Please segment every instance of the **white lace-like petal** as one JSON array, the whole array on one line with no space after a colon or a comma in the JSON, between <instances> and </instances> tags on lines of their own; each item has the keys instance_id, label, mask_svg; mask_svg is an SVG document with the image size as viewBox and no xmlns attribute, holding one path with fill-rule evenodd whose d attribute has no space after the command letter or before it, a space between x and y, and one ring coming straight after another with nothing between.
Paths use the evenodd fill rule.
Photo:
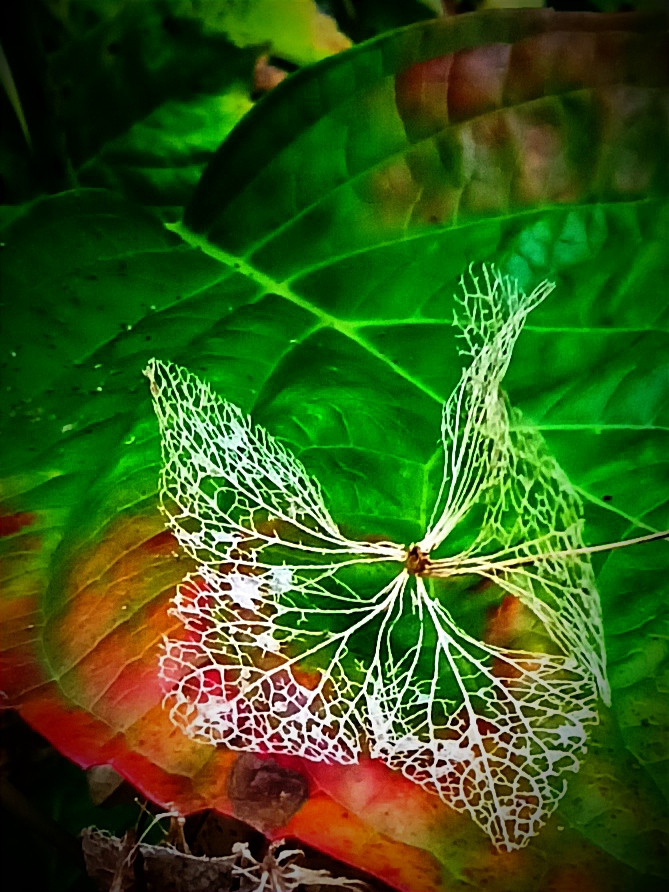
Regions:
<instances>
[{"instance_id":1,"label":"white lace-like petal","mask_svg":"<svg viewBox=\"0 0 669 892\"><path fill-rule=\"evenodd\" d=\"M235 843L233 847L232 866L232 874L238 884L239 892L294 892L299 888L310 886L318 887L331 886L341 889L348 888L363 892L369 887L360 880L333 876L328 870L306 868L299 863L305 855L301 850L289 849L278 850L285 845L285 840L280 840L271 844L263 860L259 861L254 857L246 843Z\"/></svg>"},{"instance_id":2,"label":"white lace-like petal","mask_svg":"<svg viewBox=\"0 0 669 892\"><path fill-rule=\"evenodd\" d=\"M593 679L573 658L504 650L474 639L459 629L446 609L428 594L422 579L417 579L419 631L412 646L394 644L392 634L382 635L374 664L374 681L366 691L372 755L438 795L454 809L468 813L501 849L510 850L524 846L553 812L566 789L565 771L576 771L585 748L587 727L597 722L597 691ZM430 641L430 672L419 670L426 656Z\"/></svg>"},{"instance_id":3,"label":"white lace-like petal","mask_svg":"<svg viewBox=\"0 0 669 892\"><path fill-rule=\"evenodd\" d=\"M472 361L445 406L442 433L445 463L442 485L433 516L439 515L419 547L428 552L443 543L474 504L486 505L479 533L464 553L432 563L430 575L445 577L473 572L490 579L516 597L542 620L547 632L564 653L573 655L594 678L605 703L610 702L599 600L589 558L583 552L581 502L563 471L548 453L544 441L536 431L524 425L520 413L509 410L499 386L509 364L511 352L527 314L551 292L553 286L543 282L530 296L523 295L515 281L484 268L485 289L481 290L479 278L470 273L471 282L463 278L462 309L457 321Z\"/></svg>"},{"instance_id":4,"label":"white lace-like petal","mask_svg":"<svg viewBox=\"0 0 669 892\"><path fill-rule=\"evenodd\" d=\"M320 560L324 551L337 555L363 554L378 555L384 553L384 543L355 543L342 536L325 507L320 488L292 453L259 426L254 426L239 408L219 398L209 386L187 371L172 364L152 360L145 371L148 378L161 433L163 464L160 481L161 507L185 552L203 564L216 565L226 561L236 562L239 551L245 552L246 562L263 566L261 552L287 538L297 563L304 563L314 556ZM388 543L385 552L393 552Z\"/></svg>"},{"instance_id":5,"label":"white lace-like petal","mask_svg":"<svg viewBox=\"0 0 669 892\"><path fill-rule=\"evenodd\" d=\"M210 744L224 743L231 749L299 755L314 761L357 762L364 737L364 691L369 682L369 671L356 670L349 651L354 641L372 631L397 598L398 579L367 602L352 600L346 609L339 600L328 605L328 592L311 582L295 578L294 594L307 593L301 607L280 599L272 589L273 572L254 577L260 602L241 607L236 589L239 580L204 566L196 576L189 576L179 587L172 612L182 622L187 638L166 641L161 663L161 675L168 685L167 701L172 719L189 736ZM305 626L310 613L319 615L318 630ZM330 630L327 613L343 627L339 632Z\"/></svg>"},{"instance_id":6,"label":"white lace-like petal","mask_svg":"<svg viewBox=\"0 0 669 892\"><path fill-rule=\"evenodd\" d=\"M472 360L464 370L459 383L445 404L442 415L442 438L444 449L444 466L441 484L428 530L420 545L423 551L430 552L441 543L467 513L499 480L508 467L508 422L506 406L500 387L509 365L513 349L527 316L554 288L553 284L543 281L528 297L521 291L516 280L501 276L495 268L484 266L479 277L471 271L461 278L462 297L456 298L460 308L454 319L464 345L460 352Z\"/></svg>"}]
</instances>

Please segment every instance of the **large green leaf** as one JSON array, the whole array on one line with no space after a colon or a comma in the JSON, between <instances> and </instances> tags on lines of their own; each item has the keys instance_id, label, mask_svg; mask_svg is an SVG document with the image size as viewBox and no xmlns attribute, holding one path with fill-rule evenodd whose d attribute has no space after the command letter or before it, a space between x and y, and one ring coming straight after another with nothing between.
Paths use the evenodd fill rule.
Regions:
<instances>
[{"instance_id":1,"label":"large green leaf","mask_svg":"<svg viewBox=\"0 0 669 892\"><path fill-rule=\"evenodd\" d=\"M4 233L5 290L15 298L3 350L10 383L7 402L10 430L4 434L5 600L8 616L7 685L28 718L82 764L109 759L153 798L189 809L209 804L229 809L223 778L231 757L183 738L161 711L155 659L161 635L176 625L166 612L170 593L189 567L162 528L155 501L160 450L142 369L153 354L188 366L289 445L322 484L333 516L349 534L413 541L424 529L439 463L439 406L457 380L460 366L451 323L457 276L470 261L494 260L528 286L547 276L558 284L521 337L506 383L511 400L543 435L585 502L587 539L594 544L667 528L669 405L667 310L662 289L667 276L666 125L659 113L664 32L643 20L566 17L542 13L473 15L411 27L299 73L261 101L228 138L206 172L181 226L171 233L143 211L104 191L75 191L28 206ZM574 869L596 888L649 888L662 869L666 714L660 677L667 650L660 623L666 614L666 543L658 542L600 557L598 571L615 701L560 812L527 851L491 859L486 842L470 824L410 784L364 763L356 772L311 767L325 814L336 815L328 839L307 807L288 828L389 878L389 855L378 840L397 840L394 882L401 888L438 889L434 861L419 870L411 847L429 850L446 871L445 889L466 881L506 888L552 888ZM377 855L346 838L344 812L363 818ZM483 604L462 611L481 623Z\"/></svg>"}]
</instances>

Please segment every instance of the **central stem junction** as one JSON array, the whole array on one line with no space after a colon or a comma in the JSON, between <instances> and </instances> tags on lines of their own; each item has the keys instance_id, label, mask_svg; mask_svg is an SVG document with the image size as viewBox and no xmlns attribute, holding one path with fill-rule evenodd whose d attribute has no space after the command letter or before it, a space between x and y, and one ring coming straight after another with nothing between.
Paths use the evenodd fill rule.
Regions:
<instances>
[{"instance_id":1,"label":"central stem junction","mask_svg":"<svg viewBox=\"0 0 669 892\"><path fill-rule=\"evenodd\" d=\"M429 553L422 551L418 545L412 545L407 554L404 565L407 572L411 575L420 576L426 573L430 564Z\"/></svg>"}]
</instances>

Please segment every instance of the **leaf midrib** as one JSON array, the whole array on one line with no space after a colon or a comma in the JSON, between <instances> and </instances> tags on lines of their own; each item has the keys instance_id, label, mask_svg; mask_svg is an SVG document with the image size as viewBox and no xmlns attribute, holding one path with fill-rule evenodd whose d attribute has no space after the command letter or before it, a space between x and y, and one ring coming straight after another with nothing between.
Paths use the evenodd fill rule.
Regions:
<instances>
[{"instance_id":1,"label":"leaf midrib","mask_svg":"<svg viewBox=\"0 0 669 892\"><path fill-rule=\"evenodd\" d=\"M210 243L203 237L197 235L182 224L173 224L167 228L177 233L190 245L197 248L248 278L264 289L266 293L279 296L314 316L320 322L320 327L333 329L355 343L372 356L380 361L423 393L439 404L443 403L443 397L427 385L417 379L406 370L394 362L367 340L358 334L356 324L341 319L321 309L295 292L284 282L280 282L260 271L241 258L237 257Z\"/></svg>"}]
</instances>

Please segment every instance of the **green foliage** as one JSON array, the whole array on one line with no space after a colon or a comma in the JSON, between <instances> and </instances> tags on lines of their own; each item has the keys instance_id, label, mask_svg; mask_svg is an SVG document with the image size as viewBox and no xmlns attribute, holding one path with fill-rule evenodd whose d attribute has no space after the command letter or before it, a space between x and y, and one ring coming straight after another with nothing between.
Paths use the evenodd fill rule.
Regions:
<instances>
[{"instance_id":1,"label":"green foliage","mask_svg":"<svg viewBox=\"0 0 669 892\"><path fill-rule=\"evenodd\" d=\"M506 382L511 400L539 430L586 504L585 539L594 544L668 528L669 392L667 134L659 109L661 29L650 25L614 33L620 44L609 74L588 65L567 85L551 65L535 96L521 93L546 59L563 59L561 48L507 70L519 93L448 115L418 102L403 76L409 67L463 49L501 43L520 45L541 30L540 19L512 12L427 22L376 39L298 72L252 108L252 70L258 51L223 19L205 21L185 12L186 3L109 4L73 4L48 57L49 79L61 98L59 125L65 144L60 172L45 185L35 170L58 142L55 130L35 130L35 109L25 106L27 125L40 143L31 157L12 130L2 157L17 173L6 185L9 199L22 205L3 210L3 292L10 297L1 339L6 388L2 427L3 514L35 513L41 549L28 552L19 534L4 539L9 581L39 589L44 615L54 621L81 592L68 586L73 569L110 536L117 520L155 512L160 447L142 371L151 355L187 366L291 447L323 484L332 513L348 535L388 537L409 543L424 529L438 470L440 405L458 378L460 367L451 322L457 277L466 263L492 260L530 286L546 276L558 285L523 333ZM557 862L568 846L589 843L612 857L605 874L621 888L646 888L661 872L666 833L667 758L667 544L659 542L599 557L597 564L614 703L554 823L566 827L563 845L553 830L535 843L540 857ZM103 708L71 669L72 658L47 622L44 660L66 694L95 714ZM311 62L323 49L277 41L273 51L298 64ZM458 848L440 839L424 845L456 872ZM480 602L461 605L462 622L484 626ZM183 222L167 228L151 208L168 215L187 204ZM628 79L630 91L609 89L608 75ZM146 601L169 586L159 577ZM110 725L121 728L121 713L111 711Z\"/></svg>"},{"instance_id":2,"label":"green foliage","mask_svg":"<svg viewBox=\"0 0 669 892\"><path fill-rule=\"evenodd\" d=\"M241 0L209 0L204 4L182 0L90 3L80 0L74 3L30 3L13 11L7 22L9 38L4 45L19 95L20 112L26 112L29 147L10 102L1 107L2 123L9 136L1 156L4 186L9 201L18 202L43 189L54 192L76 185L111 186L143 204L169 209L183 206L211 152L252 103L254 65L261 54L273 54L295 66L315 61L350 45L331 18L319 12L313 0L262 0L251 5Z\"/></svg>"}]
</instances>

